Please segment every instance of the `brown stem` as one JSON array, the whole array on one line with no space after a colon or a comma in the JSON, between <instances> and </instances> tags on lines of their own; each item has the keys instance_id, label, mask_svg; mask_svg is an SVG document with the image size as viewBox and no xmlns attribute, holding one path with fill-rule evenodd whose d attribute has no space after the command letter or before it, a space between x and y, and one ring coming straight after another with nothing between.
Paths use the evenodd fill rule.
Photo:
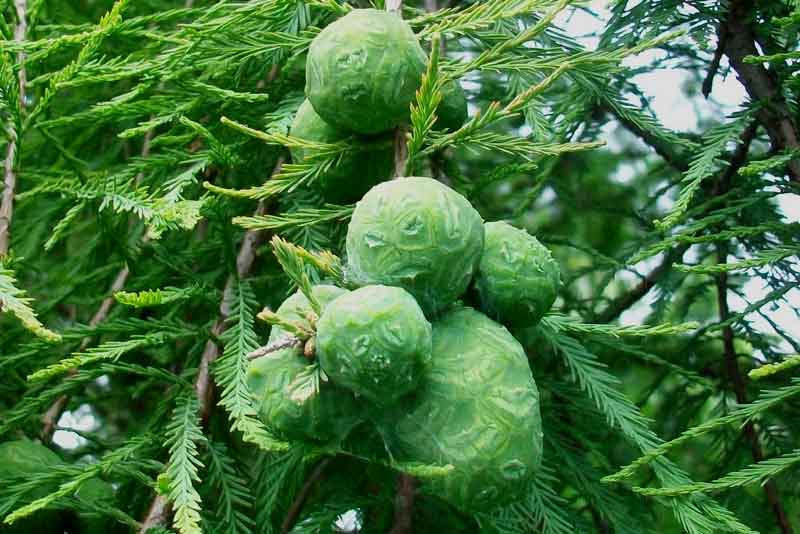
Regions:
<instances>
[{"instance_id":1,"label":"brown stem","mask_svg":"<svg viewBox=\"0 0 800 534\"><path fill-rule=\"evenodd\" d=\"M608 323L618 318L621 314L632 306L642 298L663 278L671 271L673 264L681 261L685 253L688 249L689 245L683 244L670 251L661 264L643 278L639 284L630 291L613 301L599 314L594 318L593 322L600 323Z\"/></svg>"},{"instance_id":2,"label":"brown stem","mask_svg":"<svg viewBox=\"0 0 800 534\"><path fill-rule=\"evenodd\" d=\"M738 366L734 342L735 335L730 325L724 328L722 332L726 373L735 395L737 403L743 405L749 402L746 390L745 378ZM777 486L773 480L768 480L763 486L766 497L780 530L784 534L792 534L793 530L788 520L779 495ZM728 280L728 274L722 271L716 278L718 308L720 321L725 322L729 318L730 312L727 300ZM749 444L754 462L760 462L765 458L758 434L752 421L748 421L744 426L743 432L746 439ZM722 243L717 246L717 263L726 263L728 252L727 244Z\"/></svg>"},{"instance_id":3,"label":"brown stem","mask_svg":"<svg viewBox=\"0 0 800 534\"><path fill-rule=\"evenodd\" d=\"M402 0L386 0L385 5L386 11L392 12L400 14L402 9Z\"/></svg>"},{"instance_id":4,"label":"brown stem","mask_svg":"<svg viewBox=\"0 0 800 534\"><path fill-rule=\"evenodd\" d=\"M394 177L400 177L405 176L405 170L408 158L407 137L406 129L402 126L398 126L395 132L394 142L395 162Z\"/></svg>"},{"instance_id":5,"label":"brown stem","mask_svg":"<svg viewBox=\"0 0 800 534\"><path fill-rule=\"evenodd\" d=\"M219 310L219 316L212 329L212 338L217 338L225 331L225 323L231 313L231 305L233 290L237 279L245 278L251 270L255 257L256 248L263 242L266 234L256 230L246 232L237 257L237 277L229 276L226 282ZM211 366L218 356L220 351L218 346L213 340L209 340L205 346L195 384L195 390L199 401L201 420L203 424L207 422L212 406L214 387L210 372ZM266 206L264 202L260 202L254 216L262 216L266 211ZM280 161L273 174L280 173Z\"/></svg>"},{"instance_id":6,"label":"brown stem","mask_svg":"<svg viewBox=\"0 0 800 534\"><path fill-rule=\"evenodd\" d=\"M720 23L718 31L718 43L707 74L702 85L702 93L707 100L712 91L714 79L718 71L721 59L724 54L724 50L726 46L728 32L727 25L724 21Z\"/></svg>"},{"instance_id":7,"label":"brown stem","mask_svg":"<svg viewBox=\"0 0 800 534\"><path fill-rule=\"evenodd\" d=\"M389 534L406 534L413 531L414 494L416 482L412 476L401 472L398 477L398 485L395 500L395 510L393 524ZM398 127L395 133L394 143L395 155L395 177L404 176L408 157L407 140L405 128ZM402 0L386 0L386 10L400 12L402 7ZM426 0L425 6L428 11L433 11L437 9L436 0Z\"/></svg>"},{"instance_id":8,"label":"brown stem","mask_svg":"<svg viewBox=\"0 0 800 534\"><path fill-rule=\"evenodd\" d=\"M767 70L762 63L745 63L745 57L760 55L755 45L756 38L752 26L752 0L735 0L730 3L730 8L726 26L725 53L728 57L732 66L751 98L756 101L760 101L763 105L757 113L757 118L766 130L774 150L797 150L800 146L797 127L789 108L781 92L780 83L774 72ZM789 163L789 176L792 181L800 184L800 160L793 158Z\"/></svg>"},{"instance_id":9,"label":"brown stem","mask_svg":"<svg viewBox=\"0 0 800 534\"><path fill-rule=\"evenodd\" d=\"M210 413L213 396L213 386L209 372L211 363L219 356L219 347L209 339L204 349L198 374L194 385L200 404L199 410L203 424L207 422ZM255 250L266 236L254 230L248 230L245 235L238 254L236 264L238 279L246 277L250 271L255 258ZM172 511L167 498L162 495L157 495L154 499L143 522L139 534L145 534L147 529L169 522ZM230 315L230 298L235 280L230 276L226 282L220 307L219 316L212 329L217 336L223 332L225 327L225 321ZM264 83L272 82L280 73L279 65L273 65ZM273 171L272 177L280 173L283 163L283 159L279 158ZM259 202L255 215L263 215L266 209L265 202ZM190 7L194 0L186 0L186 7Z\"/></svg>"},{"instance_id":10,"label":"brown stem","mask_svg":"<svg viewBox=\"0 0 800 534\"><path fill-rule=\"evenodd\" d=\"M14 198L16 183L15 167L18 157L18 146L20 131L9 129L10 137L4 164L4 186L0 203L0 260L9 253L11 238L11 225L13 217ZM18 19L15 27L14 36L15 42L20 43L25 42L27 31L27 21L26 17L27 5L27 0L14 0ZM25 54L21 50L17 56L19 65L18 78L19 104L19 113L24 109L26 96L26 83Z\"/></svg>"},{"instance_id":11,"label":"brown stem","mask_svg":"<svg viewBox=\"0 0 800 534\"><path fill-rule=\"evenodd\" d=\"M395 501L395 507L394 522L389 534L407 534L413 531L413 515L414 497L416 482L412 476L401 472L398 477L398 486Z\"/></svg>"},{"instance_id":12,"label":"brown stem","mask_svg":"<svg viewBox=\"0 0 800 534\"><path fill-rule=\"evenodd\" d=\"M149 508L145 519L141 524L139 532L143 534L149 530L167 522L171 513L171 507L169 501L165 496L160 495L155 499L153 500Z\"/></svg>"},{"instance_id":13,"label":"brown stem","mask_svg":"<svg viewBox=\"0 0 800 534\"><path fill-rule=\"evenodd\" d=\"M739 404L748 404L748 399L744 375L738 366L734 342L735 337L731 324L722 329L725 366L727 376ZM750 145L758 129L758 123L752 123L741 135L739 145L730 160L730 165L720 177L714 187L713 195L726 194L731 188L732 181L738 169L746 160ZM766 497L778 525L783 534L792 534L793 530L787 518L774 480L768 480L763 486ZM726 322L730 315L727 298L728 288L728 273L720 272L715 279L720 322ZM758 434L752 421L748 421L743 428L744 437L749 444L755 462L760 462L765 458ZM726 263L728 254L728 243L718 243L717 248L717 263Z\"/></svg>"},{"instance_id":14,"label":"brown stem","mask_svg":"<svg viewBox=\"0 0 800 534\"><path fill-rule=\"evenodd\" d=\"M327 458L319 462L298 493L289 508L286 516L281 526L281 530L282 534L287 534L292 528L296 522L304 505L317 481L323 477L325 471L333 459Z\"/></svg>"},{"instance_id":15,"label":"brown stem","mask_svg":"<svg viewBox=\"0 0 800 534\"><path fill-rule=\"evenodd\" d=\"M683 173L687 171L689 167L689 159L684 153L677 151L673 145L664 141L649 131L643 128L621 115L610 106L603 107L603 109L614 116L621 125L627 130L641 139L644 143L648 145L672 167L679 172Z\"/></svg>"},{"instance_id":16,"label":"brown stem","mask_svg":"<svg viewBox=\"0 0 800 534\"><path fill-rule=\"evenodd\" d=\"M398 485L395 502L394 522L389 534L406 534L412 532L415 481L413 477L404 473L399 473ZM395 177L404 176L408 155L406 131L403 127L398 127L395 132L394 144L395 156ZM402 0L386 0L386 10L401 14L402 6ZM435 10L436 6L435 0L427 0L426 8Z\"/></svg>"},{"instance_id":17,"label":"brown stem","mask_svg":"<svg viewBox=\"0 0 800 534\"><path fill-rule=\"evenodd\" d=\"M247 358L250 360L258 359L272 353L287 348L301 346L301 340L293 336L287 337L287 338L259 348L247 354Z\"/></svg>"}]
</instances>

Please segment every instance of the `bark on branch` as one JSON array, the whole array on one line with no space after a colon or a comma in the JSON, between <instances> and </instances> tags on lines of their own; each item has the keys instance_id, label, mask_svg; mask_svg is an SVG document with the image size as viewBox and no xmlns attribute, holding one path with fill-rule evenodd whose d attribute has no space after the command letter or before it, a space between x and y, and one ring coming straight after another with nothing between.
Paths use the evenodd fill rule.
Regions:
<instances>
[{"instance_id":1,"label":"bark on branch","mask_svg":"<svg viewBox=\"0 0 800 534\"><path fill-rule=\"evenodd\" d=\"M398 487L395 499L395 509L394 522L389 534L408 534L413 532L413 511L416 482L412 476L402 472L398 477Z\"/></svg>"},{"instance_id":2,"label":"bark on branch","mask_svg":"<svg viewBox=\"0 0 800 534\"><path fill-rule=\"evenodd\" d=\"M755 45L756 41L752 18L753 4L752 0L735 0L730 3L729 17L720 26L720 42L724 42L724 50L738 76L753 101L760 101L763 105L757 114L759 122L765 127L774 150L797 150L800 146L797 125L781 92L780 83L774 72L759 63L745 63L745 57L760 55ZM800 183L800 159L794 158L789 163L789 176L793 182Z\"/></svg>"},{"instance_id":3,"label":"bark on branch","mask_svg":"<svg viewBox=\"0 0 800 534\"><path fill-rule=\"evenodd\" d=\"M10 137L6 151L4 166L4 174L2 198L0 200L0 260L9 253L11 239L11 225L13 217L14 199L16 184L16 165L18 158L18 151L19 137L23 133L14 128L9 128ZM27 30L27 0L15 0L15 5L17 16L17 22L14 32L14 42L21 43L26 40ZM26 96L26 82L25 55L23 51L19 51L17 58L19 65L18 77L19 105L19 114L24 110Z\"/></svg>"},{"instance_id":4,"label":"bark on branch","mask_svg":"<svg viewBox=\"0 0 800 534\"><path fill-rule=\"evenodd\" d=\"M734 342L735 336L732 326L728 325L722 330L725 369L728 380L740 405L749 403L746 388L745 377L738 366ZM740 137L740 142L730 160L730 165L717 181L713 193L719 195L727 193L731 188L732 181L737 171L746 161L750 145L758 129L758 124L754 123L749 125ZM793 530L788 520L774 480L768 480L763 486L766 498L782 534L792 534ZM728 320L730 313L727 299L728 287L728 273L722 272L715 277L719 318L722 323ZM743 427L743 434L750 447L754 462L761 462L764 458L764 454L758 433L752 421L748 421ZM728 243L718 243L717 248L717 263L726 263L728 254Z\"/></svg>"}]
</instances>

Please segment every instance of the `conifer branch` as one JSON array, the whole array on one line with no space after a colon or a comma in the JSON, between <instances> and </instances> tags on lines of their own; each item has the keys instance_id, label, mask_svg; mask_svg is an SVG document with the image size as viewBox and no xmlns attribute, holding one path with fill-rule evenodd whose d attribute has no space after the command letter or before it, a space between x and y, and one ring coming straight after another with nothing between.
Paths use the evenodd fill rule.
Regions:
<instances>
[{"instance_id":1,"label":"conifer branch","mask_svg":"<svg viewBox=\"0 0 800 534\"><path fill-rule=\"evenodd\" d=\"M789 385L775 390L764 390L753 403L741 406L727 414L704 422L685 431L678 437L650 449L646 453L615 473L604 478L605 482L620 482L633 476L639 468L649 464L662 456L693 439L718 429L739 424L753 419L761 414L785 404L800 395L800 378L794 378Z\"/></svg>"},{"instance_id":2,"label":"conifer branch","mask_svg":"<svg viewBox=\"0 0 800 534\"><path fill-rule=\"evenodd\" d=\"M95 327L106 320L115 301L114 295L123 290L130 275L130 269L126 263L118 272L109 288L108 295L103 300L89 322L89 327ZM40 439L45 443L49 443L52 439L53 433L58 422L69 401L69 396L65 395L58 398L45 412L42 417L42 429L40 433ZM149 154L151 146L152 129L145 135L141 153L142 158L146 158ZM82 340L79 351L84 351L91 341L91 337L87 337ZM134 181L138 184L141 180L144 173L139 173ZM133 227L134 219L130 218L128 225L129 229ZM149 239L147 235L142 237L142 242L146 243ZM69 373L74 376L74 370Z\"/></svg>"},{"instance_id":3,"label":"conifer branch","mask_svg":"<svg viewBox=\"0 0 800 534\"><path fill-rule=\"evenodd\" d=\"M689 167L689 160L683 152L679 151L673 143L667 143L663 139L622 113L618 107L607 104L603 108L612 114L620 123L623 127L636 136L649 146L671 166L680 173L685 173Z\"/></svg>"},{"instance_id":4,"label":"conifer branch","mask_svg":"<svg viewBox=\"0 0 800 534\"><path fill-rule=\"evenodd\" d=\"M24 291L16 287L17 282L12 271L3 268L2 263L0 263L0 312L7 312L17 317L24 327L40 338L50 342L57 342L61 341L61 336L45 327L37 317L36 313L30 305L31 300Z\"/></svg>"},{"instance_id":5,"label":"conifer branch","mask_svg":"<svg viewBox=\"0 0 800 534\"><path fill-rule=\"evenodd\" d=\"M104 298L99 307L91 319L89 325L95 327L106 320L116 299L115 295L123 290L130 275L129 267L126 263L117 274L109 289L108 296ZM57 399L44 414L42 418L43 425L40 436L41 440L46 444L51 440L56 425L69 401L69 397L65 395ZM143 160L149 157L152 144L154 129L149 129L145 134L142 144L141 156ZM141 171L136 176L134 183L136 187L140 184L145 174ZM83 351L92 339L88 337L83 339L79 350ZM150 240L150 234L145 234L141 239L142 245ZM134 218L130 218L128 222L129 231L134 225ZM186 0L185 5L187 9L191 7L193 0Z\"/></svg>"},{"instance_id":6,"label":"conifer branch","mask_svg":"<svg viewBox=\"0 0 800 534\"><path fill-rule=\"evenodd\" d=\"M734 333L731 325L727 325L722 330L725 367L729 382L735 394L738 405L745 405L749 403L744 376L739 367L734 341ZM768 502L776 519L778 526L783 534L792 534L793 530L789 522L775 482L770 479L764 482L763 487ZM728 285L728 273L723 271L716 276L717 298L720 322L725 323L729 318L730 313L727 299ZM764 458L764 453L758 433L753 422L749 420L744 424L743 431L746 439L749 443L753 458L755 462L762 462ZM717 244L717 264L726 264L728 251L726 244Z\"/></svg>"},{"instance_id":7,"label":"conifer branch","mask_svg":"<svg viewBox=\"0 0 800 534\"><path fill-rule=\"evenodd\" d=\"M255 253L258 246L264 241L266 236L263 232L253 231L247 231L240 246L236 262L236 277L230 276L226 282L219 310L219 318L212 328L213 337L219 337L225 329L225 323L230 315L231 310L230 303L233 287L237 279L243 279L249 274L255 260ZM212 406L213 384L210 378L210 367L219 355L219 347L212 339L207 342L204 350L194 388L200 403L199 408L203 425L207 422ZM260 202L254 215L259 216L266 212L266 203ZM279 173L282 162L280 159L273 174Z\"/></svg>"},{"instance_id":8,"label":"conifer branch","mask_svg":"<svg viewBox=\"0 0 800 534\"><path fill-rule=\"evenodd\" d=\"M748 59L760 55L756 46L757 41L753 27L753 16L751 12L754 6L752 0L734 0L730 2L727 20L721 24L718 37L732 66L751 98L764 104L757 112L758 119L767 131L774 151L795 151L800 149L800 138L797 125L782 93L774 72L765 68L763 64ZM788 162L790 180L800 185L800 159L795 157Z\"/></svg>"},{"instance_id":9,"label":"conifer branch","mask_svg":"<svg viewBox=\"0 0 800 534\"><path fill-rule=\"evenodd\" d=\"M636 287L609 304L605 310L595 317L593 322L604 323L613 321L642 298L662 279L669 274L675 264L680 263L684 255L692 244L705 241L710 241L709 236L698 236L693 232L689 232L685 239L668 238L656 247L646 248L628 262L635 263L651 255L656 251L666 251L667 253L662 263L642 279ZM746 162L747 155L759 125L755 122L750 122L740 136L739 142L728 160L728 166L719 174L714 187L714 196L717 197L727 192L719 189L720 184L729 184L738 171ZM666 161L677 168L684 161L675 153L670 151L668 156L673 159Z\"/></svg>"},{"instance_id":10,"label":"conifer branch","mask_svg":"<svg viewBox=\"0 0 800 534\"><path fill-rule=\"evenodd\" d=\"M0 258L0 344L0 440L20 438L42 417L48 440L57 428L88 440L62 459L90 457L97 461L0 482L0 517L18 520L56 508L118 521L131 530L244 533L266 530L304 532L330 530L345 509L394 533L453 529L562 534L599 530L638 534L642 525L690 532L754 532L733 515L779 524L775 500L793 521L789 483L798 470L793 411L800 395L798 340L770 304L798 311L789 294L797 284L798 223L789 222L784 200L798 189L791 170L800 150L780 146L762 120L772 120L779 133L785 113L800 128L791 103L797 99L795 34L800 18L790 2L714 1L691 15L658 2L614 3L591 51L560 21L586 7L568 0L487 0L470 3L378 1L408 21L431 59L404 129L322 143L286 135L302 100L305 51L322 27L368 3L343 0L231 0L175 9L163 1L108 0L108 6L74 11L66 0L5 0L0 19L0 159L14 142L13 221L6 258ZM343 288L342 239L354 206L332 205L312 186L347 158L367 171L377 150L393 150L398 176L426 170L464 195L487 220L505 219L532 229L565 260L558 308L518 338L536 365L541 404L545 462L525 494L490 513L465 513L421 497L413 485L451 476L454 466L373 458L369 441L315 444L273 435L247 370L257 357L278 358L309 335L284 317L287 335L260 348L258 316L280 325L281 318L260 311L256 292L328 280ZM770 77L777 99L749 97L738 112L724 119L703 101L724 66L736 74L725 35L710 51L691 39L666 42L687 26L694 36L730 31L732 23L749 26L751 49L741 62ZM665 70L688 76L673 94L703 114L694 132L671 131L660 122L662 98L631 80ZM436 129L442 89L468 71L469 119L459 128ZM239 280L242 238L258 231L295 242ZM89 476L99 476L127 493L105 510L74 493ZM150 441L125 463L103 461L104 452L127 448L121 439L144 432ZM316 153L267 179L277 154L287 147ZM95 430L71 429L61 414L78 406L99 416ZM640 450L640 458L610 477L620 445ZM759 499L715 501L713 493L746 485ZM26 1L27 41L15 40L15 3ZM341 478L340 455L376 468ZM566 154L598 146L592 140L611 130L615 150ZM638 303L648 318L620 326L619 315ZM746 303L719 316L714 310L722 293ZM18 270L39 304L16 286L13 255L26 258ZM651 46L659 51L627 67L621 60ZM266 73L283 65L287 74L265 90ZM318 366L296 382L310 388L322 378ZM19 100L19 67L27 66L27 100ZM645 375L651 376L630 401L623 392ZM763 296L747 294L746 280L764 282ZM450 43L452 58L434 49L437 37ZM767 375L758 398L750 378ZM277 207L247 218L257 204ZM622 270L637 274L630 281L617 279ZM59 335L44 328L46 323L61 324ZM718 453L698 457L709 442ZM178 231L198 227L193 237ZM666 224L650 224L656 213Z\"/></svg>"},{"instance_id":11,"label":"conifer branch","mask_svg":"<svg viewBox=\"0 0 800 534\"><path fill-rule=\"evenodd\" d=\"M776 458L772 458L758 462L742 470L728 474L717 480L710 482L697 482L680 486L661 488L642 488L634 487L634 491L642 495L655 496L664 496L687 495L692 493L718 491L758 483L765 485L773 482L773 478L787 470L800 464L800 450L796 450Z\"/></svg>"},{"instance_id":12,"label":"conifer branch","mask_svg":"<svg viewBox=\"0 0 800 534\"><path fill-rule=\"evenodd\" d=\"M751 370L748 374L748 377L755 381L795 367L800 366L800 355L793 355L780 362L771 364L766 364Z\"/></svg>"},{"instance_id":13,"label":"conifer branch","mask_svg":"<svg viewBox=\"0 0 800 534\"><path fill-rule=\"evenodd\" d=\"M9 140L6 152L4 167L4 175L2 196L0 200L0 261L9 253L11 239L11 226L13 217L14 199L16 184L16 165L19 158L18 152L21 134L21 120L11 120L17 124L8 127ZM27 78L25 64L25 53L21 48L17 55L19 70L17 74L18 85L16 103L17 109L12 116L20 117L25 106ZM17 21L14 31L14 42L21 44L25 42L27 34L27 0L14 0L17 16Z\"/></svg>"},{"instance_id":14,"label":"conifer branch","mask_svg":"<svg viewBox=\"0 0 800 534\"><path fill-rule=\"evenodd\" d=\"M198 400L201 426L205 426L211 413L214 387L211 378L211 366L220 354L220 349L214 339L219 337L224 331L226 321L230 315L231 307L230 300L236 280L247 277L254 263L256 250L266 237L264 233L256 230L248 230L245 234L236 259L236 277L230 276L226 282L221 303L219 309L219 317L211 328L212 338L207 342L202 354L197 376L194 385L194 390ZM139 532L145 534L148 529L168 522L172 512L166 497L162 495L157 495L149 506L147 515L142 522L142 527ZM263 216L266 211L266 206L265 202L260 202L254 216ZM273 171L273 175L279 174L283 163L281 158Z\"/></svg>"}]
</instances>

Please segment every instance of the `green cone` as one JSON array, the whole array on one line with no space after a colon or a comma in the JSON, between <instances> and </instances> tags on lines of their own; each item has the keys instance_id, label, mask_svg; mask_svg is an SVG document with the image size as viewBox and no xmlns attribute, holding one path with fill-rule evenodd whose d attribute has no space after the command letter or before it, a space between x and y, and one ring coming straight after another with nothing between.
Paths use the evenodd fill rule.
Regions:
<instances>
[{"instance_id":1,"label":"green cone","mask_svg":"<svg viewBox=\"0 0 800 534\"><path fill-rule=\"evenodd\" d=\"M401 287L413 295L428 317L434 317L453 303L467 288L477 267L484 241L482 218L465 197L432 178L407 177L380 184L371 189L357 205L348 228L346 243L348 276L357 285L380 284Z\"/></svg>"},{"instance_id":2,"label":"green cone","mask_svg":"<svg viewBox=\"0 0 800 534\"><path fill-rule=\"evenodd\" d=\"M560 272L558 264L552 257L549 250L536 239L525 231L514 227L504 222L485 223L485 244L475 281L475 287L482 311L507 326L526 327L535 325L551 307L555 300L560 282Z\"/></svg>"},{"instance_id":3,"label":"green cone","mask_svg":"<svg viewBox=\"0 0 800 534\"><path fill-rule=\"evenodd\" d=\"M408 120L410 105L420 84L426 63L426 55L409 25L396 15L377 9L355 9L322 30L311 43L306 68L306 96L323 119L338 128L362 134L372 134L387 131Z\"/></svg>"},{"instance_id":4,"label":"green cone","mask_svg":"<svg viewBox=\"0 0 800 534\"><path fill-rule=\"evenodd\" d=\"M289 439L323 442L343 437L358 420L359 416L352 394L321 379L318 373L314 372L316 366L303 355L302 348L286 348L251 361L247 373L248 386L256 401L261 419L268 428L279 436ZM311 327L307 318L312 309L306 297L299 290L286 300L275 312L282 318L303 323L307 327ZM347 291L333 286L320 285L313 288L313 293L323 307ZM274 326L268 342L272 343L287 335L282 328Z\"/></svg>"},{"instance_id":5,"label":"green cone","mask_svg":"<svg viewBox=\"0 0 800 534\"><path fill-rule=\"evenodd\" d=\"M513 502L525 489L539 467L542 453L542 432L538 393L523 348L505 328L471 308L461 308L451 312L433 324L433 358L412 400L393 426L394 442L392 446L403 460L454 466L452 474L425 482L427 491L470 513Z\"/></svg>"},{"instance_id":6,"label":"green cone","mask_svg":"<svg viewBox=\"0 0 800 534\"><path fill-rule=\"evenodd\" d=\"M332 381L379 405L391 404L414 388L431 356L431 327L418 304L410 294L401 288L377 285L364 287L341 296L331 302L319 320L317 349L320 363Z\"/></svg>"}]
</instances>

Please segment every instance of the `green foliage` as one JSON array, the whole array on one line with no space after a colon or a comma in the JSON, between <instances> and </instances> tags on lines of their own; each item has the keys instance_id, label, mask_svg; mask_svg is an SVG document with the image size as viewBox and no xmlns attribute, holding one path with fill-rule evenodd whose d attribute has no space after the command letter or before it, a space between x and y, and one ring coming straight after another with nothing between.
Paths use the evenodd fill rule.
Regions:
<instances>
[{"instance_id":1,"label":"green foliage","mask_svg":"<svg viewBox=\"0 0 800 534\"><path fill-rule=\"evenodd\" d=\"M204 467L199 459L198 444L207 444L199 423L197 398L188 394L177 399L177 404L171 420L168 426L166 435L170 456L167 466L166 475L169 482L169 497L175 508L174 527L182 534L192 534L201 532L200 524L202 504L200 496L194 484L200 482L199 470Z\"/></svg>"},{"instance_id":2,"label":"green foliage","mask_svg":"<svg viewBox=\"0 0 800 534\"><path fill-rule=\"evenodd\" d=\"M315 301L312 287L350 283L344 237L360 196L354 189L324 199L319 188L338 170L382 152L385 167L404 168L387 147L407 141L406 174L432 177L466 198L484 222L503 220L536 236L559 264L562 282L552 309L534 328L513 328L539 390L544 441L542 466L514 501L492 511L458 510L435 495L416 493L412 532L785 533L799 529L800 341L797 337L800 229L792 208L798 194L798 2L751 2L504 0L405 1L400 12L421 46L393 123L404 127L377 137L346 134L329 140L305 139L289 130L304 99L308 48L327 26L370 3L329 0L64 1L0 1L0 204L0 230L10 237L10 250L0 253L0 440L42 439L65 463L41 473L2 479L0 519L21 529L40 520L64 530L81 530L75 517L91 517L109 533L139 531L155 498L171 506L150 532L274 533L331 531L333 522L352 509L365 533L392 529L399 472L414 475L422 485L449 484L458 465L388 455L385 431L349 418L346 437L310 444L273 432L248 384L248 371L277 336L296 335L288 349L303 369L294 385L305 395L331 385L319 365L298 354L314 344L314 324L325 303ZM457 128L438 123L451 83L464 88L470 117ZM283 317L271 311L298 289L311 302L303 314ZM113 485L121 499L99 503L81 497L98 478ZM669 72L670 111L651 81ZM434 263L451 283L459 256ZM386 109L365 109L347 119L385 115ZM385 232L398 230L398 217L388 217ZM345 107L331 106L318 114L331 117ZM477 305L471 286L462 304ZM383 46L389 60L399 51Z\"/></svg>"},{"instance_id":3,"label":"green foliage","mask_svg":"<svg viewBox=\"0 0 800 534\"><path fill-rule=\"evenodd\" d=\"M13 314L21 321L24 326L34 334L50 342L57 342L61 340L60 335L47 329L37 318L36 314L30 306L32 299L26 297L24 291L15 287L16 280L13 275L12 271L5 269L0 269L0 310Z\"/></svg>"},{"instance_id":4,"label":"green foliage","mask_svg":"<svg viewBox=\"0 0 800 534\"><path fill-rule=\"evenodd\" d=\"M138 292L129 292L121 291L114 294L114 298L118 303L136 308L146 308L164 305L177 301L184 300L198 295L202 293L202 288L198 286L193 286L188 288L167 288L151 290L146 290Z\"/></svg>"},{"instance_id":5,"label":"green foliage","mask_svg":"<svg viewBox=\"0 0 800 534\"><path fill-rule=\"evenodd\" d=\"M214 368L216 382L221 391L220 405L228 412L231 420L231 430L240 431L244 440L256 444L259 448L270 451L284 450L289 446L275 438L264 426L257 416L258 411L247 385L247 370L248 364L247 355L257 347L256 335L254 329L254 317L253 308L255 300L252 290L246 282L241 282L235 286L231 304L230 325L223 335L224 351Z\"/></svg>"},{"instance_id":6,"label":"green foliage","mask_svg":"<svg viewBox=\"0 0 800 534\"><path fill-rule=\"evenodd\" d=\"M255 522L252 518L253 498L249 492L246 479L237 472L235 459L231 457L223 444L213 443L208 447L209 471L207 485L212 488L218 497L216 507L218 524L217 529L222 532L228 532L232 534L251 533Z\"/></svg>"},{"instance_id":7,"label":"green foliage","mask_svg":"<svg viewBox=\"0 0 800 534\"><path fill-rule=\"evenodd\" d=\"M703 180L716 173L719 169L719 159L728 145L741 131L743 127L750 119L749 113L738 113L727 124L723 124L708 132L708 140L698 148L696 157L692 159L688 169L683 177L681 182L684 186L671 213L661 220L656 221L656 225L663 230L670 228L679 222L689 206L694 195L699 188Z\"/></svg>"},{"instance_id":8,"label":"green foliage","mask_svg":"<svg viewBox=\"0 0 800 534\"><path fill-rule=\"evenodd\" d=\"M712 482L692 483L680 486L674 486L666 488L633 488L637 493L650 496L664 496L683 495L728 489L751 484L762 484L767 480L776 476L800 463L800 451L796 451L776 458L772 458L748 467L740 471L730 473Z\"/></svg>"}]
</instances>

